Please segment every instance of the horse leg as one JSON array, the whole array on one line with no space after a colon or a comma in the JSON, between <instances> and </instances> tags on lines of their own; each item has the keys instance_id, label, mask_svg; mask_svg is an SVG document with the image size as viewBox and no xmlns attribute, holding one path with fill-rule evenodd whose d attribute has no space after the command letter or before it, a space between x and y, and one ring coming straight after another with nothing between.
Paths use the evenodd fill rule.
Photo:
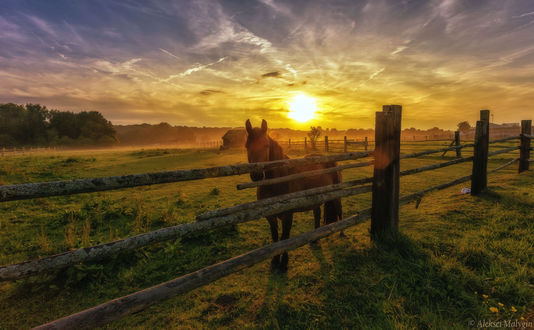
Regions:
<instances>
[{"instance_id":1,"label":"horse leg","mask_svg":"<svg viewBox=\"0 0 534 330\"><path fill-rule=\"evenodd\" d=\"M273 216L268 216L267 219L269 223L273 242L277 242L278 240L278 222L277 217ZM272 258L271 263L271 269L274 269L273 270L278 268L280 263L280 255L277 255Z\"/></svg>"},{"instance_id":2,"label":"horse leg","mask_svg":"<svg viewBox=\"0 0 534 330\"><path fill-rule=\"evenodd\" d=\"M315 229L319 228L320 227L321 211L321 209L319 205L318 207L317 207L313 209Z\"/></svg>"},{"instance_id":3,"label":"horse leg","mask_svg":"<svg viewBox=\"0 0 534 330\"><path fill-rule=\"evenodd\" d=\"M320 227L321 213L321 207L319 206L313 209L314 221L315 229L317 229ZM315 240L310 243L313 246L317 245L318 241L319 240Z\"/></svg>"},{"instance_id":4,"label":"horse leg","mask_svg":"<svg viewBox=\"0 0 534 330\"><path fill-rule=\"evenodd\" d=\"M282 216L282 233L281 240L285 240L289 238L292 225L293 217L293 213L287 213ZM280 269L282 272L286 272L288 267L288 252L284 252L281 259Z\"/></svg>"},{"instance_id":5,"label":"horse leg","mask_svg":"<svg viewBox=\"0 0 534 330\"><path fill-rule=\"evenodd\" d=\"M342 204L341 199L337 199L333 202L335 202L337 216L338 220L336 221L342 221L343 219L342 208ZM340 237L344 238L346 236L343 231L340 232Z\"/></svg>"}]
</instances>

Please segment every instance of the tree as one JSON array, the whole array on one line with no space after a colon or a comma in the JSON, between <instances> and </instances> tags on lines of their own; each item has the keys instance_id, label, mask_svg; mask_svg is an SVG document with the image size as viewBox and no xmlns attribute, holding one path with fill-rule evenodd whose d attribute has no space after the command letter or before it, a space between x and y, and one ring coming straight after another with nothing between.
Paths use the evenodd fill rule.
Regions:
<instances>
[{"instance_id":1,"label":"tree","mask_svg":"<svg viewBox=\"0 0 534 330\"><path fill-rule=\"evenodd\" d=\"M470 129L471 127L471 126L467 121L463 121L457 124L457 126L459 131L466 131Z\"/></svg>"},{"instance_id":2,"label":"tree","mask_svg":"<svg viewBox=\"0 0 534 330\"><path fill-rule=\"evenodd\" d=\"M312 127L314 126L310 127L310 132L307 134L310 139L311 146L314 151L316 148L316 143L321 134L321 127Z\"/></svg>"}]
</instances>

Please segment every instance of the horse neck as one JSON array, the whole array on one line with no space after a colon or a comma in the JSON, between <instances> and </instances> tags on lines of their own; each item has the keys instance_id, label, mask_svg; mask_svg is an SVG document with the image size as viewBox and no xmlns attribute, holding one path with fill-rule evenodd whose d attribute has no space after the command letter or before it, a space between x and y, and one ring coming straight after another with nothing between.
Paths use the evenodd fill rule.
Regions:
<instances>
[{"instance_id":1,"label":"horse neck","mask_svg":"<svg viewBox=\"0 0 534 330\"><path fill-rule=\"evenodd\" d=\"M269 160L272 161L279 160L288 159L289 157L283 153L283 149L282 148L278 143L278 142L269 137L270 144L269 155Z\"/></svg>"}]
</instances>

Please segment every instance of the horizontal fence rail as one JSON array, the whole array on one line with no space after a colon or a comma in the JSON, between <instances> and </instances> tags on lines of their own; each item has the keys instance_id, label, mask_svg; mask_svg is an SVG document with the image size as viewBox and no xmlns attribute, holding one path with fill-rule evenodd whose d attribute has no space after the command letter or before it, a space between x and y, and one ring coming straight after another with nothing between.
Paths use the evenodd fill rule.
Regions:
<instances>
[{"instance_id":1,"label":"horizontal fence rail","mask_svg":"<svg viewBox=\"0 0 534 330\"><path fill-rule=\"evenodd\" d=\"M324 193L331 191L347 188L372 182L372 178L368 177L368 178L359 179L331 185L320 187L310 189L263 199L253 202L246 203L226 208L218 209L206 212L197 216L195 220L200 221L207 220L211 218L222 216L246 210L257 207L268 205L282 200L286 200L294 198L308 196L313 194Z\"/></svg>"},{"instance_id":2,"label":"horizontal fence rail","mask_svg":"<svg viewBox=\"0 0 534 330\"><path fill-rule=\"evenodd\" d=\"M368 162L358 163L341 165L339 166L316 170L307 171L295 174L284 176L277 178L263 180L250 182L239 184L235 187L239 190L256 187L260 186L269 185L286 182L317 175L332 173L347 169L363 167L370 166L374 164L373 160Z\"/></svg>"},{"instance_id":3,"label":"horizontal fence rail","mask_svg":"<svg viewBox=\"0 0 534 330\"><path fill-rule=\"evenodd\" d=\"M282 199L270 204L243 210L243 211L209 219L201 222L194 222L176 226L163 228L152 232L145 233L108 243L90 247L82 248L43 258L0 267L0 281L12 280L67 267L82 262L98 260L121 252L134 249L164 241L192 235L197 233L224 226L242 223L263 217L278 214L295 209L309 207L339 198L370 192L371 186L369 186L330 191L325 193L314 193L291 199Z\"/></svg>"},{"instance_id":4,"label":"horizontal fence rail","mask_svg":"<svg viewBox=\"0 0 534 330\"><path fill-rule=\"evenodd\" d=\"M142 310L153 304L190 291L226 276L266 260L271 257L297 248L363 222L370 218L370 208L356 215L300 235L265 246L225 261L146 289L102 304L97 306L37 327L34 329L53 329L76 328L88 329L103 325L119 318Z\"/></svg>"},{"instance_id":5,"label":"horizontal fence rail","mask_svg":"<svg viewBox=\"0 0 534 330\"><path fill-rule=\"evenodd\" d=\"M86 328L91 328L104 325L112 321L133 313L138 312L150 306L159 302L190 291L213 282L219 279L254 265L276 255L292 250L364 222L371 217L371 209L366 209L361 211L356 215L291 238L277 242L191 273L152 287L110 301L97 306L51 322L36 328L37 329ZM422 197L436 190L442 190L470 180L472 176L468 175L443 184L435 185L414 193L403 196L399 199L399 204L404 205L416 201L420 201ZM513 160L489 172L494 172L512 164L519 159Z\"/></svg>"},{"instance_id":6,"label":"horizontal fence rail","mask_svg":"<svg viewBox=\"0 0 534 330\"><path fill-rule=\"evenodd\" d=\"M8 185L0 186L0 202L65 195L111 190L141 186L176 182L209 178L238 175L285 166L292 167L307 164L314 164L335 161L341 161L368 157L373 152L358 152L301 158L258 163L252 163L206 168L200 169L182 170L108 177L49 182Z\"/></svg>"},{"instance_id":7,"label":"horizontal fence rail","mask_svg":"<svg viewBox=\"0 0 534 330\"><path fill-rule=\"evenodd\" d=\"M372 192L372 208L363 210L356 215L288 239L271 244L171 280L43 325L38 329L89 328L104 325L123 316L140 311L151 305L177 295L182 294L263 261L271 257L297 248L371 219L371 239L377 239L377 235L384 235L398 229L399 206L416 201L416 209L424 196L434 191L448 188L461 183L472 181L471 192L474 196L473 182L479 182L476 193L486 189L487 174L494 173L519 161L519 172L529 169L530 157L531 121L522 121L520 135L489 141L489 110L481 110L474 143L460 145L460 133L455 131L455 138L448 147L400 155L401 127L401 105L384 106L382 113L377 112L375 131L376 151L354 152L346 153L348 145L364 145L366 150L370 141L332 140L316 141L315 146L323 146L326 152L339 147L343 148L344 153L267 162L109 177L0 186L0 202L102 191L158 184L237 175L283 167L295 167L303 165L352 160L373 156L373 161L348 164L298 173L282 177L238 184L237 189L265 186L355 168L374 165L374 176L286 194L206 212L196 217L196 221L153 231L98 245L79 249L11 265L0 266L0 281L14 280L60 269L81 263L99 260L121 252L135 249L160 242L193 235L225 226L238 224L269 216L279 216L285 212L310 209L332 200ZM399 177L447 167L473 160L473 170L472 174L399 197ZM401 171L399 159L407 159L443 152L442 157L451 150L456 150L456 159ZM487 171L488 157L507 153L520 149L519 158L515 158ZM496 146L500 149L489 153L489 145L521 139L521 146ZM461 149L474 146L474 156L461 157ZM288 141L289 145L302 145L297 141Z\"/></svg>"}]
</instances>

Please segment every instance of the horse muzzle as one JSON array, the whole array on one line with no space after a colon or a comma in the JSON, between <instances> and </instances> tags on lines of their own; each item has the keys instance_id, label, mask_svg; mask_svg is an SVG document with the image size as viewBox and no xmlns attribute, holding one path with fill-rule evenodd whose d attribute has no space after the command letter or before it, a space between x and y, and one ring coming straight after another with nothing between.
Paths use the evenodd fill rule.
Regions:
<instances>
[{"instance_id":1,"label":"horse muzzle","mask_svg":"<svg viewBox=\"0 0 534 330\"><path fill-rule=\"evenodd\" d=\"M251 172L250 175L252 181L259 181L264 179L264 172Z\"/></svg>"}]
</instances>

